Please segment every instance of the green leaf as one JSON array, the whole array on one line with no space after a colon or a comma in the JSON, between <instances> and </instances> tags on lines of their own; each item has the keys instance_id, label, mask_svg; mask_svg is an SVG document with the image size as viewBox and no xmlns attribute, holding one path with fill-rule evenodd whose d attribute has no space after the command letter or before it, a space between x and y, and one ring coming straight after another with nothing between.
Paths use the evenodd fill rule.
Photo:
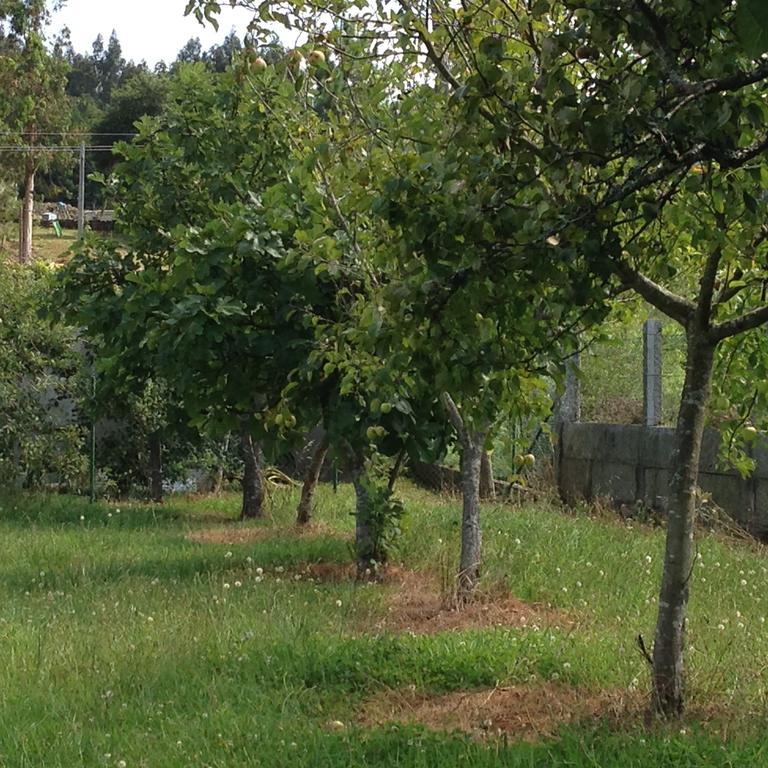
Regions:
<instances>
[{"instance_id":1,"label":"green leaf","mask_svg":"<svg viewBox=\"0 0 768 768\"><path fill-rule=\"evenodd\" d=\"M736 31L746 53L755 59L768 50L768 4L763 0L739 0L735 18Z\"/></svg>"}]
</instances>

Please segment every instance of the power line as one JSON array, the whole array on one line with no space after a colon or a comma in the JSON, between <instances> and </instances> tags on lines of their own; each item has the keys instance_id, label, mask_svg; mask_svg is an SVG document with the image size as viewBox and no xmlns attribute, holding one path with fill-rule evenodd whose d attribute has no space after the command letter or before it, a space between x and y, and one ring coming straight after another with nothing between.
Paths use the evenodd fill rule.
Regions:
<instances>
[{"instance_id":1,"label":"power line","mask_svg":"<svg viewBox=\"0 0 768 768\"><path fill-rule=\"evenodd\" d=\"M40 152L38 153L65 151L79 152L82 146L76 145L33 145L0 145L0 152L21 153L25 153ZM113 152L114 148L110 145L92 145L85 147L86 152Z\"/></svg>"},{"instance_id":2,"label":"power line","mask_svg":"<svg viewBox=\"0 0 768 768\"><path fill-rule=\"evenodd\" d=\"M64 137L73 136L110 136L133 137L138 136L138 133L112 132L71 131L51 132L42 132L30 131L26 132L8 131L0 131L0 136L18 136L22 137L27 136L60 136Z\"/></svg>"}]
</instances>

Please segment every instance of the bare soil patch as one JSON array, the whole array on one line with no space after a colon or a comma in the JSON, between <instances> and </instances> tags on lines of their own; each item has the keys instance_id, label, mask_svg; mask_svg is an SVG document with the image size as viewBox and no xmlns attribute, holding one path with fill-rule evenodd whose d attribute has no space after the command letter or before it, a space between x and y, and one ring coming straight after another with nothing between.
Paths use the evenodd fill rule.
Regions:
<instances>
[{"instance_id":1,"label":"bare soil patch","mask_svg":"<svg viewBox=\"0 0 768 768\"><path fill-rule=\"evenodd\" d=\"M193 542L207 544L238 544L262 541L277 538L287 538L302 539L326 536L340 537L337 532L322 524L309 524L304 526L250 527L242 527L234 523L226 526L219 526L191 531L186 535L186 539Z\"/></svg>"},{"instance_id":2,"label":"bare soil patch","mask_svg":"<svg viewBox=\"0 0 768 768\"><path fill-rule=\"evenodd\" d=\"M561 726L572 723L605 721L616 724L627 721L641 721L645 701L641 695L618 691L595 692L551 682L539 682L532 684L516 685L469 692L457 692L441 695L431 695L410 691L393 691L370 701L362 708L361 725L378 726L396 722L418 724L436 731L460 731L481 738L504 736L533 741L553 735Z\"/></svg>"},{"instance_id":3,"label":"bare soil patch","mask_svg":"<svg viewBox=\"0 0 768 768\"><path fill-rule=\"evenodd\" d=\"M397 575L396 588L388 600L387 613L376 625L377 629L421 634L432 634L450 631L497 627L572 627L575 621L566 613L541 604L526 602L515 597L505 590L498 588L480 594L473 603L459 608L451 604L450 595L440 587L439 579L433 575L421 572L403 571Z\"/></svg>"}]
</instances>

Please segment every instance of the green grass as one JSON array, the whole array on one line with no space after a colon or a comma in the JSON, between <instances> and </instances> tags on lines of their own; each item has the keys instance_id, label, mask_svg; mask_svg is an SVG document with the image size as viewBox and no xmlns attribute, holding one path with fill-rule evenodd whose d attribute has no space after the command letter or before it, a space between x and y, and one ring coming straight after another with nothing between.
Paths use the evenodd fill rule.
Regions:
<instances>
[{"instance_id":1,"label":"green grass","mask_svg":"<svg viewBox=\"0 0 768 768\"><path fill-rule=\"evenodd\" d=\"M77 239L77 231L72 229L63 229L61 239L56 235L53 228L38 226L33 226L33 256L37 260L49 263L62 263L68 259L67 252ZM0 257L4 256L12 258L17 257L18 245L18 240L11 239L6 241L4 249L0 249Z\"/></svg>"},{"instance_id":2,"label":"green grass","mask_svg":"<svg viewBox=\"0 0 768 768\"><path fill-rule=\"evenodd\" d=\"M504 581L517 596L563 609L577 620L573 629L478 629L428 636L360 631L383 612L386 587L312 583L295 577L297 567L309 561L347 562L352 493L322 488L318 518L324 525L316 537L294 538L289 529L296 492L275 491L271 519L232 527L279 527L280 535L240 544L202 544L186 537L191 531L235 521L238 498L173 500L160 509L140 504L91 505L77 498L30 496L0 498L0 655L0 766L191 766L639 766L760 765L765 762L762 722L767 694L763 667L768 645L763 618L768 612L768 576L762 551L709 533L701 535L691 608L690 701L693 709L717 706L730 725L727 738L718 735L721 729L692 722L642 731L639 727L571 726L540 743L477 743L460 734L431 733L412 725L367 729L352 724L363 700L407 685L426 692L478 689L502 683L556 680L594 690L648 688L647 668L634 643L638 632L651 641L663 532L539 505L521 509L488 506L485 510L486 584ZM459 503L404 486L410 524L398 556L407 567L452 569L457 547ZM350 724L341 732L327 728L334 719Z\"/></svg>"}]
</instances>

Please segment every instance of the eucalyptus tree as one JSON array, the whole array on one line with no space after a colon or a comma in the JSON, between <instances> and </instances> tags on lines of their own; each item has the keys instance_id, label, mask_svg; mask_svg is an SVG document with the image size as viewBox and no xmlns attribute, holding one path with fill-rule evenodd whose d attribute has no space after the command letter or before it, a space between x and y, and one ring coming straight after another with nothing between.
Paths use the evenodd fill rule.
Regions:
<instances>
[{"instance_id":1,"label":"eucalyptus tree","mask_svg":"<svg viewBox=\"0 0 768 768\"><path fill-rule=\"evenodd\" d=\"M282 2L242 2L266 21L291 21L344 57L351 29L369 43L368 56L393 59L424 69L450 92L453 109L445 118L459 135L469 132L496 150L479 159L497 193L490 209L508 224L507 232L483 258L497 265L586 262L583 284L576 286L569 300L588 307L595 299L594 287L606 280L638 294L684 327L687 341L686 373L676 430L674 468L671 474L666 552L653 654L653 708L665 716L681 712L684 701L683 655L699 456L710 396L712 369L722 344L765 323L768 317L762 286L765 271L762 196L768 138L764 133L768 24L761 0L690 2L686 0L518 0L514 2L394 4L322 3L286 0ZM448 270L439 282L447 290L462 284L462 268ZM674 289L687 284L674 277L678 260L688 269L688 296ZM193 0L187 8L214 13L217 3Z\"/></svg>"},{"instance_id":2,"label":"eucalyptus tree","mask_svg":"<svg viewBox=\"0 0 768 768\"><path fill-rule=\"evenodd\" d=\"M6 164L18 170L23 191L19 243L19 260L26 264L32 259L32 231L34 208L35 178L40 164L50 161L50 152L45 152L45 145L54 145L61 140L61 135L51 135L66 128L70 117L66 93L66 62L59 56L53 54L46 48L45 33L50 11L48 0L0 0L0 29L3 33L0 43L0 90L3 94L0 104L0 124L8 135L2 143L12 145L14 149L6 150Z\"/></svg>"}]
</instances>

